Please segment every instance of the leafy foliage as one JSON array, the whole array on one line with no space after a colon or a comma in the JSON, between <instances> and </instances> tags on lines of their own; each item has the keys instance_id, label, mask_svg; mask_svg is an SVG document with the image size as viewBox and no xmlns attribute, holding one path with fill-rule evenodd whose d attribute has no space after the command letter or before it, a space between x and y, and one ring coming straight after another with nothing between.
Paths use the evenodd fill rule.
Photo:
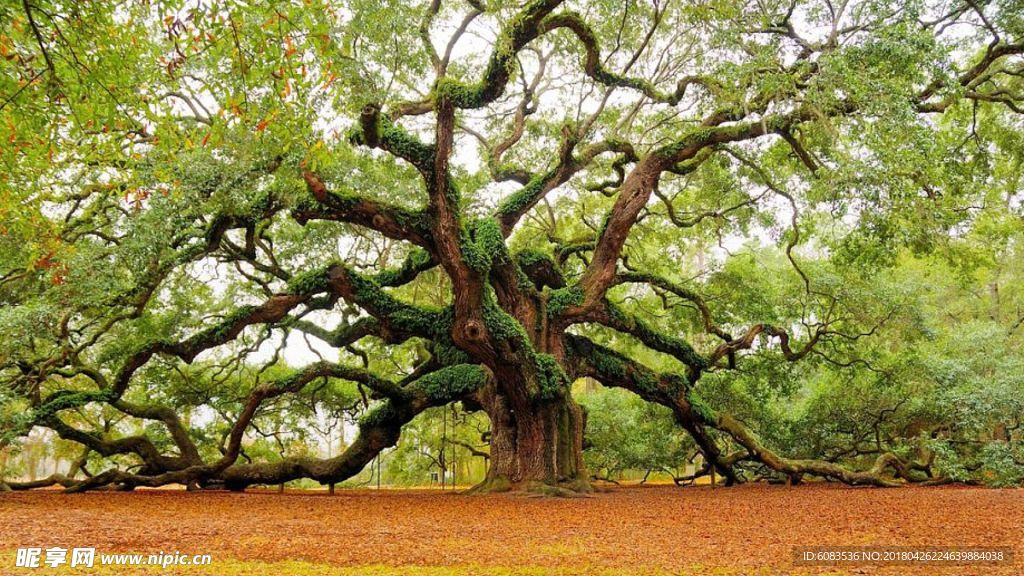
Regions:
<instances>
[{"instance_id":1,"label":"leafy foliage","mask_svg":"<svg viewBox=\"0 0 1024 576\"><path fill-rule=\"evenodd\" d=\"M0 5L0 399L0 450L27 437L73 442L76 478L52 478L73 489L170 483L236 487L301 479L330 484L350 478L390 446L413 471L417 446L436 445L431 415L455 403L487 415L493 436L524 440L494 444L487 480L498 486L586 489L585 467L576 440L585 431L571 385L584 376L635 393L601 392L590 397L590 465L608 470L670 468L684 455L678 423L728 480L805 473L852 482L955 480L1007 485L1020 482L1024 303L1021 122L1024 37L1019 2L854 2L839 11L826 1L689 3L506 1L479 3L308 0L266 3L31 0Z\"/></svg>"}]
</instances>

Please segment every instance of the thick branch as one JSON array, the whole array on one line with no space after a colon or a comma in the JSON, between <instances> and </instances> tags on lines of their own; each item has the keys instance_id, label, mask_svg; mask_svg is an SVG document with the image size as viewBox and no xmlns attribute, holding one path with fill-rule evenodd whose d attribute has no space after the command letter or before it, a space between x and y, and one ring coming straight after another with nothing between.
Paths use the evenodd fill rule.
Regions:
<instances>
[{"instance_id":1,"label":"thick branch","mask_svg":"<svg viewBox=\"0 0 1024 576\"><path fill-rule=\"evenodd\" d=\"M310 192L317 202L316 206L307 204L299 207L293 212L293 216L300 224L315 219L334 220L356 224L372 229L390 238L407 241L426 248L430 247L430 234L426 224L426 217L424 213L409 210L365 197L352 192L331 192L320 177L311 171L305 169L303 176Z\"/></svg>"}]
</instances>

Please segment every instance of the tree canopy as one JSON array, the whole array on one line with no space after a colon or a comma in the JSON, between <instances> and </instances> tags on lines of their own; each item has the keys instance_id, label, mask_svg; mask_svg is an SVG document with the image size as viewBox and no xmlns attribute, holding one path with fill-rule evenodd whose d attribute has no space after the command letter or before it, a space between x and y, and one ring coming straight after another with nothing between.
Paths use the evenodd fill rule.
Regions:
<instances>
[{"instance_id":1,"label":"tree canopy","mask_svg":"<svg viewBox=\"0 0 1024 576\"><path fill-rule=\"evenodd\" d=\"M1022 374L1022 115L1024 104L1024 5L1018 0L864 1L433 1L145 2L27 0L0 5L0 448L41 428L82 447L76 474L6 484L15 489L59 483L71 489L169 485L244 487L307 478L332 485L356 474L426 409L454 404L486 414L489 466L482 490L588 491L590 478L583 455L587 416L572 394L572 382L587 377L662 407L727 483L772 475L796 481L806 475L882 487L910 481L1019 481ZM262 458L252 443L258 437L296 438L326 414L357 417L358 437L338 455L298 452Z\"/></svg>"}]
</instances>

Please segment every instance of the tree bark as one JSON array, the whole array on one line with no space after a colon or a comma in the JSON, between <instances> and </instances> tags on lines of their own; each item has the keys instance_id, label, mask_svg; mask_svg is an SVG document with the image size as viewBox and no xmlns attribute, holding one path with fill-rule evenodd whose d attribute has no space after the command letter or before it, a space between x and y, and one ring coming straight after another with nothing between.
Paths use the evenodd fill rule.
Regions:
<instances>
[{"instance_id":1,"label":"tree bark","mask_svg":"<svg viewBox=\"0 0 1024 576\"><path fill-rule=\"evenodd\" d=\"M582 457L584 419L582 410L568 392L554 399L529 402L517 402L499 392L492 390L483 394L483 406L491 421L490 464L485 481L474 491L523 491L554 495L572 495L591 492L591 488Z\"/></svg>"}]
</instances>

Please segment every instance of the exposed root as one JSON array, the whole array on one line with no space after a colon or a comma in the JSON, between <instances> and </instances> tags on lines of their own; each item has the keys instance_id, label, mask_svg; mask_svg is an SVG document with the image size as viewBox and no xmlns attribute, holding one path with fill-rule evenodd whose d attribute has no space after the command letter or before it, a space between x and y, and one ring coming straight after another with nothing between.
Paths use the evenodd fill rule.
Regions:
<instances>
[{"instance_id":1,"label":"exposed root","mask_svg":"<svg viewBox=\"0 0 1024 576\"><path fill-rule=\"evenodd\" d=\"M505 476L491 477L462 493L468 495L499 493L510 493L541 497L562 497L571 498L586 497L594 492L594 488L588 481L581 479L553 484L535 480L530 480L518 482L513 482Z\"/></svg>"}]
</instances>

